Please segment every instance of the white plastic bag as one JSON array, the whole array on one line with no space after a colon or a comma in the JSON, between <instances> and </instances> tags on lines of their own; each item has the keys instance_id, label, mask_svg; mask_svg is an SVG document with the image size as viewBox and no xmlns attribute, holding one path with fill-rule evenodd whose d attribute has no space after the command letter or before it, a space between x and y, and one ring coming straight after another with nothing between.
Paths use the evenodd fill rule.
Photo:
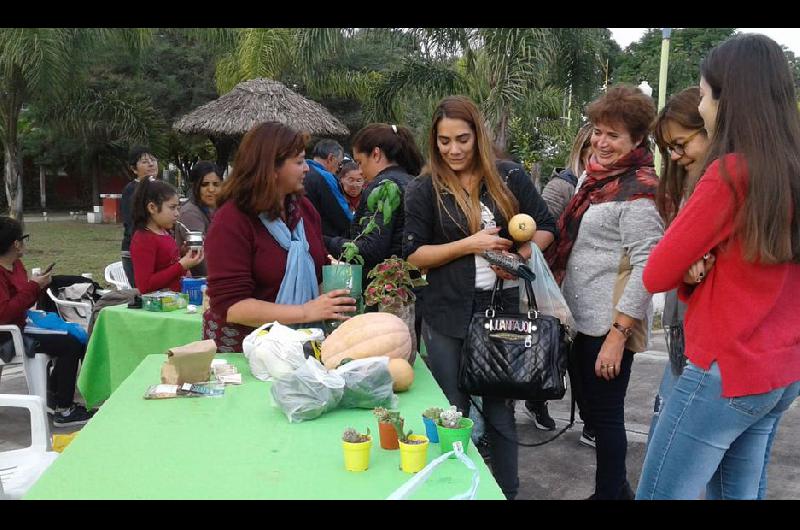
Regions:
<instances>
[{"instance_id":1,"label":"white plastic bag","mask_svg":"<svg viewBox=\"0 0 800 530\"><path fill-rule=\"evenodd\" d=\"M458 459L469 469L473 472L470 488L463 493L452 496L449 500L474 500L476 496L479 483L479 476L477 468L470 458L464 453L460 441L453 444L454 450L443 454L432 461L412 478L388 496L386 500L407 500L412 493L428 480L434 469L448 460L450 456L454 453Z\"/></svg>"},{"instance_id":2,"label":"white plastic bag","mask_svg":"<svg viewBox=\"0 0 800 530\"><path fill-rule=\"evenodd\" d=\"M368 408L383 407L389 409L397 408L398 398L393 392L393 381L388 367L389 363L389 358L385 356L358 359L354 360L338 367L334 371L342 376L345 381L344 394L339 406L343 408Z\"/></svg>"},{"instance_id":3,"label":"white plastic bag","mask_svg":"<svg viewBox=\"0 0 800 530\"><path fill-rule=\"evenodd\" d=\"M338 406L344 393L345 381L341 375L334 371L329 371L314 358L308 358L294 371L278 378L272 383L271 391L275 404L286 414L290 423L297 423L316 418Z\"/></svg>"},{"instance_id":4,"label":"white plastic bag","mask_svg":"<svg viewBox=\"0 0 800 530\"><path fill-rule=\"evenodd\" d=\"M268 381L289 374L302 365L305 361L304 344L311 341L321 341L325 338L323 330L315 328L301 329L293 329L276 322L265 324L250 333L243 341L243 352L248 361L253 376L262 381Z\"/></svg>"},{"instance_id":5,"label":"white plastic bag","mask_svg":"<svg viewBox=\"0 0 800 530\"><path fill-rule=\"evenodd\" d=\"M535 244L531 244L532 250L531 256L527 262L528 267L532 270L536 277L532 284L533 289L539 311L543 314L558 318L565 327L570 337L574 338L577 333L575 321L562 293L551 272L541 251ZM528 297L522 280L520 286L520 311L525 313L528 309Z\"/></svg>"}]
</instances>

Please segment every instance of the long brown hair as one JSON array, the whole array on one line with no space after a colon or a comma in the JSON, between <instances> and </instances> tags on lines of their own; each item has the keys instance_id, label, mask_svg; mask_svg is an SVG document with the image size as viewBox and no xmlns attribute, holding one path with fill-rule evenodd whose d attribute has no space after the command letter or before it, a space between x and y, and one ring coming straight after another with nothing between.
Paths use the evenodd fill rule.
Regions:
<instances>
[{"instance_id":1,"label":"long brown hair","mask_svg":"<svg viewBox=\"0 0 800 530\"><path fill-rule=\"evenodd\" d=\"M591 148L591 138L594 127L591 122L586 122L579 130L575 138L567 160L567 168L571 170L576 177L579 177L585 168L583 155L586 150Z\"/></svg>"},{"instance_id":2,"label":"long brown hair","mask_svg":"<svg viewBox=\"0 0 800 530\"><path fill-rule=\"evenodd\" d=\"M668 149L669 142L666 137L666 129L669 121L675 122L682 127L689 130L697 130L704 129L704 122L698 110L700 99L699 87L692 86L676 94L669 99L659 114L654 127L654 136L661 153L663 161L663 166L656 195L656 206L666 225L670 224L677 214L683 199L689 197L693 191L702 173L692 178L687 173L684 167L671 158ZM698 134L706 134L705 131Z\"/></svg>"},{"instance_id":3,"label":"long brown hair","mask_svg":"<svg viewBox=\"0 0 800 530\"><path fill-rule=\"evenodd\" d=\"M434 113L429 138L429 167L440 213L446 209L442 201L443 192L453 194L459 208L466 216L470 235L480 231L481 213L479 197L480 186L484 182L490 195L507 221L517 213L519 208L518 202L501 178L495 164L496 160L491 140L480 112L472 100L463 96L452 96L442 99ZM468 191L464 189L458 178L440 154L437 143L437 134L438 124L443 118L460 119L469 124L475 136L475 154L473 158L474 169L480 176L473 189Z\"/></svg>"},{"instance_id":4,"label":"long brown hair","mask_svg":"<svg viewBox=\"0 0 800 530\"><path fill-rule=\"evenodd\" d=\"M701 74L712 90L711 96L719 102L716 120L706 163L732 153L742 154L747 164L749 177L748 191L742 207L737 209L736 230L742 242L745 260L771 264L800 261L800 120L794 83L787 60L778 44L766 36L754 34L742 34L729 39L711 50L701 65ZM735 188L724 166L720 164L721 174L735 192Z\"/></svg>"},{"instance_id":5,"label":"long brown hair","mask_svg":"<svg viewBox=\"0 0 800 530\"><path fill-rule=\"evenodd\" d=\"M219 207L229 200L233 200L241 211L252 216L256 216L263 212L272 221L280 216L282 207L278 190L276 169L287 159L299 155L304 149L309 138L307 134L299 132L278 122L266 122L255 126L245 135L237 152L232 171L223 184L217 202Z\"/></svg>"}]
</instances>

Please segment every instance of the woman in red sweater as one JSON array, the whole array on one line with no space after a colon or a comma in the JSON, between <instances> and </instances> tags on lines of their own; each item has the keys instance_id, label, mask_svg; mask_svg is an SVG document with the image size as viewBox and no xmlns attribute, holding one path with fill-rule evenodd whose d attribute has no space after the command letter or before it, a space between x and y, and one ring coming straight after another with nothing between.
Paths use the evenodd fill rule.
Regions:
<instances>
[{"instance_id":1,"label":"woman in red sweater","mask_svg":"<svg viewBox=\"0 0 800 530\"><path fill-rule=\"evenodd\" d=\"M37 334L24 332L27 312L36 302L41 292L51 283L52 277L50 272L29 277L21 260L25 252L28 235L23 235L21 223L9 217L0 217L0 324L14 324L23 331L26 339L34 341L32 351L26 351L25 355L33 356L34 353L45 353L55 358L53 370L48 379L48 390L52 391L55 399L53 421L55 426L60 427L72 426L85 424L93 415L82 406L74 402L75 389L79 362L85 354L86 346L69 334ZM5 332L0 334L0 344L12 339Z\"/></svg>"},{"instance_id":2,"label":"woman in red sweater","mask_svg":"<svg viewBox=\"0 0 800 530\"><path fill-rule=\"evenodd\" d=\"M203 249L191 250L181 258L179 247L168 230L172 228L179 215L179 204L177 191L169 183L144 179L138 185L133 198L132 216L135 232L131 241L130 251L133 264L136 288L143 294L164 289L181 292L180 278L186 275L188 270L203 261Z\"/></svg>"},{"instance_id":3,"label":"woman in red sweater","mask_svg":"<svg viewBox=\"0 0 800 530\"><path fill-rule=\"evenodd\" d=\"M780 418L800 392L800 192L800 122L793 79L781 47L763 35L737 35L711 51L701 66L699 110L710 138L708 166L693 193L650 256L643 278L646 288L653 293L679 288L679 297L688 304L685 320L685 352L689 361L660 416L648 448L636 499L696 499L705 486L707 499L757 499L759 483ZM711 255L716 256L714 267L708 267Z\"/></svg>"},{"instance_id":4,"label":"woman in red sweater","mask_svg":"<svg viewBox=\"0 0 800 530\"><path fill-rule=\"evenodd\" d=\"M312 324L331 319L346 320L345 313L356 311L355 300L346 296L350 291L343 289L320 295L321 270L326 258L320 216L303 193L303 180L308 168L304 158L307 136L277 122L267 122L256 126L245 135L238 149L232 172L224 183L218 199L219 206L206 237L209 308L204 314L203 329L205 339L214 339L220 352L241 352L243 338L256 327L268 322L278 321L282 324Z\"/></svg>"}]
</instances>

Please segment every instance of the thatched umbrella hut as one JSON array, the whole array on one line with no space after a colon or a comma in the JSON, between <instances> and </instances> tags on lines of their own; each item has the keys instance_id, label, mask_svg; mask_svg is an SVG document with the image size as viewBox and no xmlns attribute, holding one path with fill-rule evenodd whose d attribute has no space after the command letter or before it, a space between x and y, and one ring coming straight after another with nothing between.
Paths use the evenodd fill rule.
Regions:
<instances>
[{"instance_id":1,"label":"thatched umbrella hut","mask_svg":"<svg viewBox=\"0 0 800 530\"><path fill-rule=\"evenodd\" d=\"M280 82L264 78L257 78L239 83L231 91L183 116L172 127L180 133L209 135L217 148L218 154L217 163L223 167L227 167L227 160L231 149L245 133L251 129L254 125L268 121L277 121L315 136L345 136L349 134L348 128L324 107L318 103L308 99L288 88Z\"/></svg>"}]
</instances>

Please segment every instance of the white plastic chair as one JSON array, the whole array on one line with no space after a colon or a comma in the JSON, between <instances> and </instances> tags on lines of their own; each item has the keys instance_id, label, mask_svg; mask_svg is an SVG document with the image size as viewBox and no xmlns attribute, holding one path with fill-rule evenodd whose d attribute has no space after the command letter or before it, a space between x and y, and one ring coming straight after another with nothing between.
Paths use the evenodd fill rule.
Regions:
<instances>
[{"instance_id":1,"label":"white plastic chair","mask_svg":"<svg viewBox=\"0 0 800 530\"><path fill-rule=\"evenodd\" d=\"M25 356L21 330L15 325L0 325L0 332L10 332L12 337L16 356L6 363L0 358L0 365L15 365L22 364L23 366L29 393L41 397L46 406L47 400L47 369L48 363L53 359L49 355L42 353L36 353L33 359Z\"/></svg>"},{"instance_id":2,"label":"white plastic chair","mask_svg":"<svg viewBox=\"0 0 800 530\"><path fill-rule=\"evenodd\" d=\"M121 261L117 261L106 266L104 273L105 279L107 283L114 285L117 290L130 289L131 286L125 272Z\"/></svg>"},{"instance_id":3,"label":"white plastic chair","mask_svg":"<svg viewBox=\"0 0 800 530\"><path fill-rule=\"evenodd\" d=\"M51 451L51 444L47 416L45 412L45 402L39 396L31 395L0 394L0 406L27 408L30 414L31 428L31 445L25 448L7 451L0 453L0 498L13 499L20 499L57 457L58 453Z\"/></svg>"},{"instance_id":4,"label":"white plastic chair","mask_svg":"<svg viewBox=\"0 0 800 530\"><path fill-rule=\"evenodd\" d=\"M84 302L74 302L57 298L52 292L50 288L47 288L47 294L56 304L59 316L66 322L73 322L79 324L83 329L88 331L88 327L92 312L92 308L91 304ZM61 310L64 308L74 308L74 311L65 312Z\"/></svg>"}]
</instances>

